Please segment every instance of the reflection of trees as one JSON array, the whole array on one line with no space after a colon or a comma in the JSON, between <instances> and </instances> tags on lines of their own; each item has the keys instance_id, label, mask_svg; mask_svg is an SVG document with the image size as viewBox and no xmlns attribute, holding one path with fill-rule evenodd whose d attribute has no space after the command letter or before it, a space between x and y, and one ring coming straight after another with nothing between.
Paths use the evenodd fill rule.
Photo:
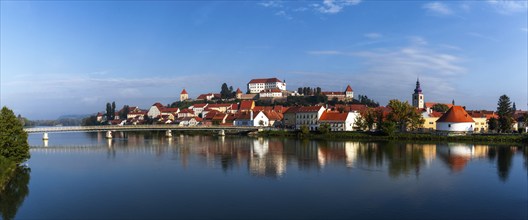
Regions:
<instances>
[{"instance_id":1,"label":"reflection of trees","mask_svg":"<svg viewBox=\"0 0 528 220\"><path fill-rule=\"evenodd\" d=\"M0 213L3 219L14 219L19 208L22 204L25 198L29 193L29 188L28 186L30 178L30 169L26 167L17 167L16 171L11 179L0 193Z\"/></svg>"},{"instance_id":2,"label":"reflection of trees","mask_svg":"<svg viewBox=\"0 0 528 220\"><path fill-rule=\"evenodd\" d=\"M497 168L499 177L502 181L506 181L508 178L511 167L513 157L513 153L511 149L508 147L498 147L497 152L498 150L497 164Z\"/></svg>"},{"instance_id":3,"label":"reflection of trees","mask_svg":"<svg viewBox=\"0 0 528 220\"><path fill-rule=\"evenodd\" d=\"M423 149L419 145L409 144L403 144L389 143L382 148L386 153L389 164L388 163L389 176L396 178L403 174L408 176L410 172L414 170L417 176L420 170L421 165L425 164Z\"/></svg>"}]
</instances>

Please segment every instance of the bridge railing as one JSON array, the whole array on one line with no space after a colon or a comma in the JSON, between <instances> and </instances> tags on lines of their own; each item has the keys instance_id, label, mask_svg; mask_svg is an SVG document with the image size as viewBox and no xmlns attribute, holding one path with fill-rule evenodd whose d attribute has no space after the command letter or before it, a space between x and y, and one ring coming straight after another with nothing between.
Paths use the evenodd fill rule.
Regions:
<instances>
[{"instance_id":1,"label":"bridge railing","mask_svg":"<svg viewBox=\"0 0 528 220\"><path fill-rule=\"evenodd\" d=\"M259 127L252 127L230 126L191 126L167 125L125 125L121 126L117 125L103 125L99 126L67 126L47 127L25 128L24 130L29 133L54 132L80 131L111 131L144 130L165 130L169 129L174 130L257 130Z\"/></svg>"}]
</instances>

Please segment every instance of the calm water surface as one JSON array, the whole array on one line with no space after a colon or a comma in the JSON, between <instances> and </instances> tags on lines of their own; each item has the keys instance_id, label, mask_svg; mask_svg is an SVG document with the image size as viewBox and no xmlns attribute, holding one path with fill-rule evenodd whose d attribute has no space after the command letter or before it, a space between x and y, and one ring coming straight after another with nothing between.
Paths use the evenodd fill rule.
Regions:
<instances>
[{"instance_id":1,"label":"calm water surface","mask_svg":"<svg viewBox=\"0 0 528 220\"><path fill-rule=\"evenodd\" d=\"M523 147L462 144L364 143L357 142L311 141L292 139L275 139L244 137L178 136L168 139L160 133L120 133L111 141L106 140L103 133L66 133L52 134L46 148L39 133L29 136L32 158L27 162L31 170L21 174L17 182L19 190L2 198L2 215L9 213L17 219L204 219L216 218L227 219L350 219L354 218L371 219L528 219L528 149Z\"/></svg>"}]
</instances>

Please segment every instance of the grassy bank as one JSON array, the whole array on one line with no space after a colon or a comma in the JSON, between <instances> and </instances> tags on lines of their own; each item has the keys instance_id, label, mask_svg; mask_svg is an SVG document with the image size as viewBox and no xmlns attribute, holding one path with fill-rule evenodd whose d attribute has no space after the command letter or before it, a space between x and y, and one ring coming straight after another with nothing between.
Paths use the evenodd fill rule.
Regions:
<instances>
[{"instance_id":1,"label":"grassy bank","mask_svg":"<svg viewBox=\"0 0 528 220\"><path fill-rule=\"evenodd\" d=\"M514 143L512 144L528 143L528 135L514 134L505 135L491 134L488 135L480 134L461 136L447 136L424 133L417 134L413 133L398 133L390 136L375 132L331 132L326 134L322 134L317 132L311 132L307 134L302 134L297 131L264 131L259 132L259 136L268 137L298 137L312 139L337 140L350 140L373 141L412 141L435 142L461 142L484 143Z\"/></svg>"}]
</instances>

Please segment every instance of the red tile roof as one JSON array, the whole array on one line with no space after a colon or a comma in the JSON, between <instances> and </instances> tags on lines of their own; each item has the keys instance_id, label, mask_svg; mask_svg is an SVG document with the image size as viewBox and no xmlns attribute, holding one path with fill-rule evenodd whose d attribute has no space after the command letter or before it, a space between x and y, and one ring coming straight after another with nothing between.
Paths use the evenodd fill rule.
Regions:
<instances>
[{"instance_id":1,"label":"red tile roof","mask_svg":"<svg viewBox=\"0 0 528 220\"><path fill-rule=\"evenodd\" d=\"M348 85L345 91L348 92L352 92L353 91L350 85Z\"/></svg>"},{"instance_id":2,"label":"red tile roof","mask_svg":"<svg viewBox=\"0 0 528 220\"><path fill-rule=\"evenodd\" d=\"M241 93L243 92L239 89L241 88L237 88L236 93Z\"/></svg>"},{"instance_id":3,"label":"red tile roof","mask_svg":"<svg viewBox=\"0 0 528 220\"><path fill-rule=\"evenodd\" d=\"M239 109L242 110L251 110L254 106L254 101L252 100L243 100L240 102Z\"/></svg>"},{"instance_id":4,"label":"red tile roof","mask_svg":"<svg viewBox=\"0 0 528 220\"><path fill-rule=\"evenodd\" d=\"M223 120L226 116L226 114L222 113L218 113L214 115L212 119L213 120Z\"/></svg>"},{"instance_id":5,"label":"red tile roof","mask_svg":"<svg viewBox=\"0 0 528 220\"><path fill-rule=\"evenodd\" d=\"M190 113L194 114L194 111L190 109L184 108L186 109L182 109L179 113Z\"/></svg>"},{"instance_id":6,"label":"red tile roof","mask_svg":"<svg viewBox=\"0 0 528 220\"><path fill-rule=\"evenodd\" d=\"M322 108L324 107L322 106L304 106L297 110L299 111L296 112L317 112Z\"/></svg>"},{"instance_id":7,"label":"red tile roof","mask_svg":"<svg viewBox=\"0 0 528 220\"><path fill-rule=\"evenodd\" d=\"M212 120L215 116L216 114L220 114L220 112L216 110L211 110L211 111L207 113L204 117L205 120Z\"/></svg>"},{"instance_id":8,"label":"red tile roof","mask_svg":"<svg viewBox=\"0 0 528 220\"><path fill-rule=\"evenodd\" d=\"M160 103L158 102L154 104L151 106L155 106L159 109L163 108L164 106Z\"/></svg>"},{"instance_id":9,"label":"red tile roof","mask_svg":"<svg viewBox=\"0 0 528 220\"><path fill-rule=\"evenodd\" d=\"M193 108L203 108L209 104L205 103L203 104L195 104L194 103Z\"/></svg>"},{"instance_id":10,"label":"red tile roof","mask_svg":"<svg viewBox=\"0 0 528 220\"><path fill-rule=\"evenodd\" d=\"M429 114L429 117L436 117L440 118L443 114L442 112L433 112Z\"/></svg>"},{"instance_id":11,"label":"red tile roof","mask_svg":"<svg viewBox=\"0 0 528 220\"><path fill-rule=\"evenodd\" d=\"M174 112L178 112L180 110L177 108L163 108L159 110L162 112L166 112L164 113L170 112L170 113Z\"/></svg>"},{"instance_id":12,"label":"red tile roof","mask_svg":"<svg viewBox=\"0 0 528 220\"><path fill-rule=\"evenodd\" d=\"M298 112L298 110L302 107L300 106L291 106L293 107L289 107L286 111L282 112L285 114L292 114L292 113L294 114Z\"/></svg>"},{"instance_id":13,"label":"red tile roof","mask_svg":"<svg viewBox=\"0 0 528 220\"><path fill-rule=\"evenodd\" d=\"M437 120L437 124L439 122L460 122L458 123L467 122L474 122L474 121L470 115L460 106L453 106L443 115Z\"/></svg>"},{"instance_id":14,"label":"red tile roof","mask_svg":"<svg viewBox=\"0 0 528 220\"><path fill-rule=\"evenodd\" d=\"M267 83L282 82L282 81L276 78L266 78L264 79L253 79L248 83Z\"/></svg>"},{"instance_id":15,"label":"red tile roof","mask_svg":"<svg viewBox=\"0 0 528 220\"><path fill-rule=\"evenodd\" d=\"M329 112L324 112L321 116L320 121L345 121L347 118L349 113L330 112Z\"/></svg>"},{"instance_id":16,"label":"red tile roof","mask_svg":"<svg viewBox=\"0 0 528 220\"><path fill-rule=\"evenodd\" d=\"M269 120L273 121L282 120L283 116L283 114L272 111L265 111L263 112Z\"/></svg>"}]
</instances>

